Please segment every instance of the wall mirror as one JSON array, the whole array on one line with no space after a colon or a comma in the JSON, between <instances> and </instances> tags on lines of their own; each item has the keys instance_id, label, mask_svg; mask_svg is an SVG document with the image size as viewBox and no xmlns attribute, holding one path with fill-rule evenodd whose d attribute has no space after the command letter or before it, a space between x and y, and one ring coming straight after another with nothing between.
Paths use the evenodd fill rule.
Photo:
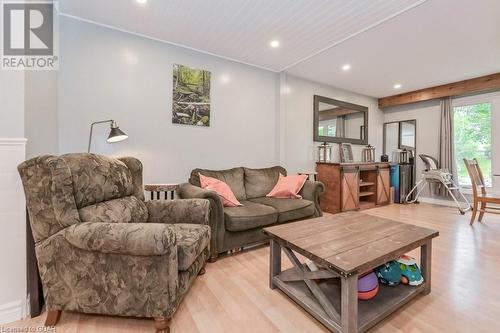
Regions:
<instances>
[{"instance_id":1,"label":"wall mirror","mask_svg":"<svg viewBox=\"0 0 500 333\"><path fill-rule=\"evenodd\" d=\"M368 143L368 108L363 106L333 99L321 96L314 95L314 141L320 142L347 143L364 145Z\"/></svg>"},{"instance_id":2,"label":"wall mirror","mask_svg":"<svg viewBox=\"0 0 500 333\"><path fill-rule=\"evenodd\" d=\"M384 147L383 151L385 155L386 154L391 155L393 151L399 149L416 150L416 120L415 119L411 120L408 120L393 122L384 123L383 135L384 143Z\"/></svg>"}]
</instances>

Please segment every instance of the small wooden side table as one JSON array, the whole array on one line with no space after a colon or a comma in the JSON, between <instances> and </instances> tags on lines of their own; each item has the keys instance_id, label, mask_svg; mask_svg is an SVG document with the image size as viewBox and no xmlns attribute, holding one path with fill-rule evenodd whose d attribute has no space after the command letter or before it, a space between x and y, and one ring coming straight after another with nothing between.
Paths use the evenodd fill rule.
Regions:
<instances>
[{"instance_id":1,"label":"small wooden side table","mask_svg":"<svg viewBox=\"0 0 500 333\"><path fill-rule=\"evenodd\" d=\"M149 191L151 196L151 200L155 200L155 195L154 195L156 192L156 200L160 200L160 193L164 191L164 199L167 200L168 198L168 192L170 192L170 199L172 200L174 199L175 191L179 188L179 184L173 183L166 183L162 184L148 184L144 185L145 191Z\"/></svg>"},{"instance_id":2,"label":"small wooden side table","mask_svg":"<svg viewBox=\"0 0 500 333\"><path fill-rule=\"evenodd\" d=\"M304 175L308 176L308 178L310 181L312 176L312 180L316 181L317 179L317 172L313 171L303 171L298 173L300 175Z\"/></svg>"}]
</instances>

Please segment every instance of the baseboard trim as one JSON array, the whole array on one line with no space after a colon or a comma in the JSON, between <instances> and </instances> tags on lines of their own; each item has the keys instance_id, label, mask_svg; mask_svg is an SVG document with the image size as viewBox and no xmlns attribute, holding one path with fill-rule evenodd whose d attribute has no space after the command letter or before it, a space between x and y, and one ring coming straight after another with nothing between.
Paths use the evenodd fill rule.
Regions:
<instances>
[{"instance_id":1,"label":"baseboard trim","mask_svg":"<svg viewBox=\"0 0 500 333\"><path fill-rule=\"evenodd\" d=\"M21 145L26 145L27 141L27 139L25 138L0 138L0 145L6 145L10 146Z\"/></svg>"},{"instance_id":2,"label":"baseboard trim","mask_svg":"<svg viewBox=\"0 0 500 333\"><path fill-rule=\"evenodd\" d=\"M16 301L4 304L0 304L0 324L5 324L14 322L23 319L25 316L25 309L24 302L21 300Z\"/></svg>"}]
</instances>

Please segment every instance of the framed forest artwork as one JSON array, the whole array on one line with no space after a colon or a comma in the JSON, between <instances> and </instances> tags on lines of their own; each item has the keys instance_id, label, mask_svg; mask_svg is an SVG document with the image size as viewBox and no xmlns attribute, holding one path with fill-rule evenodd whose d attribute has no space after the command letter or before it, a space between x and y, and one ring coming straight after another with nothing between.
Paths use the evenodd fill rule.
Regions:
<instances>
[{"instance_id":1,"label":"framed forest artwork","mask_svg":"<svg viewBox=\"0 0 500 333\"><path fill-rule=\"evenodd\" d=\"M172 118L172 123L177 124L199 126L210 126L210 83L211 75L210 71L192 68L182 65L174 64L173 69L173 95Z\"/></svg>"}]
</instances>

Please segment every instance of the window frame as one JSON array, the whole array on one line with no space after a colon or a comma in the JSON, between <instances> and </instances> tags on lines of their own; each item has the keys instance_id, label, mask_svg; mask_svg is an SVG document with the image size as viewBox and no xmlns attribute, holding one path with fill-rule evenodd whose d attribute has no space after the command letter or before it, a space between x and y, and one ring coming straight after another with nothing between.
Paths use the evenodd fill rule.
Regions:
<instances>
[{"instance_id":1,"label":"window frame","mask_svg":"<svg viewBox=\"0 0 500 333\"><path fill-rule=\"evenodd\" d=\"M500 156L500 144L494 145L496 137L495 132L496 128L495 123L495 112L500 112L495 110L495 105L500 111L500 92L495 92L493 93L481 94L468 96L458 97L452 99L452 104L451 106L454 113L454 107L460 107L474 105L476 104L489 103L491 104L491 131L492 135L491 140L491 162L492 178L491 185L487 186L486 189L490 190L494 190L499 187L495 185L496 180L494 175L496 174L495 167L500 168L500 164L498 167L495 162L497 156L497 152ZM460 188L467 190L466 193L472 193L472 185L460 185L457 178L457 183ZM498 129L500 130L500 126Z\"/></svg>"}]
</instances>

